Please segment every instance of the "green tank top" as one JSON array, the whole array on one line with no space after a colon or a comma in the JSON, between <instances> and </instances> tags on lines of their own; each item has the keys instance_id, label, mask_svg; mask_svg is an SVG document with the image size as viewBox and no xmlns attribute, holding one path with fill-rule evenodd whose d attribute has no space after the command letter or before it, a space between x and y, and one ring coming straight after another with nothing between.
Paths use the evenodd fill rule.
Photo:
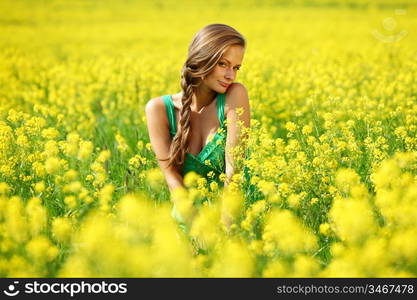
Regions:
<instances>
[{"instance_id":1,"label":"green tank top","mask_svg":"<svg viewBox=\"0 0 417 300\"><path fill-rule=\"evenodd\" d=\"M224 107L226 99L226 94L217 94L217 113L220 125L220 127L213 137L200 152L196 157L187 151L182 171L182 175L184 175L191 171L193 171L207 179L209 182L214 179L222 188L225 184L219 179L219 175L225 172L225 148L227 133L227 127L225 123ZM177 131L174 106L171 95L164 95L163 97L169 122L171 137L174 137ZM250 183L250 177L247 166L244 166L243 171L247 184L245 189L243 191L246 197L250 198L250 202L256 201L256 186ZM174 204L172 209L171 216L178 222L181 229L186 232L189 230L185 224L183 219L178 213ZM214 176L209 176L210 174L214 174Z\"/></svg>"},{"instance_id":2,"label":"green tank top","mask_svg":"<svg viewBox=\"0 0 417 300\"><path fill-rule=\"evenodd\" d=\"M225 148L227 133L227 128L225 122L224 108L226 95L224 94L217 94L217 111L220 127L212 138L198 154L197 157L187 151L181 174L185 176L188 172L193 171L203 177L209 182L215 180L219 185L223 186L223 182L219 178L220 174L225 172ZM174 106L172 98L170 95L164 95L163 98L166 108L168 120L169 120L170 132L171 137L174 137L177 131Z\"/></svg>"}]
</instances>

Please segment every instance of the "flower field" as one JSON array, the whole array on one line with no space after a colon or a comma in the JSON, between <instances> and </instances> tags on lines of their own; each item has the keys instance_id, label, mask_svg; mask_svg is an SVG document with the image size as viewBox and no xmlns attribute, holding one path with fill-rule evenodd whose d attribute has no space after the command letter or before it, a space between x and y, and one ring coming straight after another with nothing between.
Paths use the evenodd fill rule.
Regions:
<instances>
[{"instance_id":1,"label":"flower field","mask_svg":"<svg viewBox=\"0 0 417 300\"><path fill-rule=\"evenodd\" d=\"M5 277L417 277L417 49L417 2L410 0L344 0L254 1L147 1L19 1L5 0L0 2L0 178L0 276ZM248 40L245 55L237 80L247 87L251 108L251 123L246 148L234 148L238 170L227 190L190 172L184 180L188 189L178 190L173 196L180 199L179 211L188 221L185 230L171 215L170 194L149 142L144 108L150 98L180 92L180 72L189 43L196 32L208 23L225 23L237 29ZM192 219L193 207L197 207L197 214Z\"/></svg>"}]
</instances>

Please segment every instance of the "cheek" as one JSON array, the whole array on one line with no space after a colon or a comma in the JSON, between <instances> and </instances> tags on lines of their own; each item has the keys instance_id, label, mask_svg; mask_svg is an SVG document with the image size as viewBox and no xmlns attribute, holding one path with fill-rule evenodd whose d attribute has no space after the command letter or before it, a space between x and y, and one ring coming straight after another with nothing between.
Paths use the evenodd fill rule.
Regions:
<instances>
[{"instance_id":1,"label":"cheek","mask_svg":"<svg viewBox=\"0 0 417 300\"><path fill-rule=\"evenodd\" d=\"M222 68L218 67L217 67L213 70L212 75L213 78L218 77L223 75L223 71Z\"/></svg>"},{"instance_id":2,"label":"cheek","mask_svg":"<svg viewBox=\"0 0 417 300\"><path fill-rule=\"evenodd\" d=\"M217 66L206 76L206 82L210 82L217 83L217 82L223 75L223 69L221 67Z\"/></svg>"}]
</instances>

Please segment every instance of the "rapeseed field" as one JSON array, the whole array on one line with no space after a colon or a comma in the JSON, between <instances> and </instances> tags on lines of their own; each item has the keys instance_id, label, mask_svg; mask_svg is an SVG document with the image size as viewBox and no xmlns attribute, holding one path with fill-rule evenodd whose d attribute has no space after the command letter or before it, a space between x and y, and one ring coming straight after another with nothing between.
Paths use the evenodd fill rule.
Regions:
<instances>
[{"instance_id":1,"label":"rapeseed field","mask_svg":"<svg viewBox=\"0 0 417 300\"><path fill-rule=\"evenodd\" d=\"M75 1L20 1L2 0L0 6L0 274L4 277L417 277L417 42L417 2L409 0L212 1ZM184 231L171 216L170 194L149 142L144 107L150 98L180 92L180 73L188 45L196 31L211 23L226 23L245 35L248 45L237 80L247 87L251 108L251 122L246 149L236 148L234 152L239 168L227 190L190 172L184 180L187 188L172 195L182 199L179 211L187 217L195 205L199 211ZM222 225L221 216L228 216L230 226Z\"/></svg>"}]
</instances>

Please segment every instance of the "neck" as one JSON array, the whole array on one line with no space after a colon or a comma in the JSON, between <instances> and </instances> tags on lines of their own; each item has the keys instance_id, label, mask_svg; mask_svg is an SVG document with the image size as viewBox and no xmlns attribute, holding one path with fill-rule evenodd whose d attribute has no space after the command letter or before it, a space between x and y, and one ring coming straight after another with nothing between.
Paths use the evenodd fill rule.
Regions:
<instances>
[{"instance_id":1,"label":"neck","mask_svg":"<svg viewBox=\"0 0 417 300\"><path fill-rule=\"evenodd\" d=\"M214 90L208 88L202 85L198 88L197 88L193 96L191 107L191 109L198 112L204 107L210 104L215 98L217 94Z\"/></svg>"}]
</instances>

